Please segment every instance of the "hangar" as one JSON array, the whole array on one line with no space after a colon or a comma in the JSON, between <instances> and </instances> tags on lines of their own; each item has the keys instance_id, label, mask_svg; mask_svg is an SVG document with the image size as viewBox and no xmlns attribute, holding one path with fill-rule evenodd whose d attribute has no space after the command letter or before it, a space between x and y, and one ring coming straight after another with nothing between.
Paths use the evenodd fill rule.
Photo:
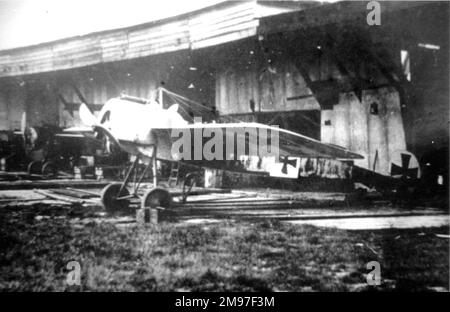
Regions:
<instances>
[{"instance_id":1,"label":"hangar","mask_svg":"<svg viewBox=\"0 0 450 312\"><path fill-rule=\"evenodd\" d=\"M226 1L186 14L125 28L109 30L30 46L0 51L0 131L18 131L25 111L27 124L31 126L51 125L63 128L79 125L78 105L85 101L93 111L98 111L106 100L123 93L144 98L157 98L159 88L163 87L195 102L188 114L198 114L219 120L235 119L276 125L325 142L343 146L366 157L354 163L359 166L389 176L393 161L399 151L409 150L416 155L422 168L429 168L429 180L437 184L439 175L448 186L448 70L449 4L445 2L383 2L381 6L381 25L367 24L367 2L343 2L331 3L284 1Z\"/></svg>"},{"instance_id":2,"label":"hangar","mask_svg":"<svg viewBox=\"0 0 450 312\"><path fill-rule=\"evenodd\" d=\"M263 0L231 1L213 0L216 4L183 14L135 25L0 51L0 290L129 291L444 291L448 290L449 222L448 182L449 36L449 2L387 1L279 1ZM225 130L221 144L227 153L244 159L195 159L197 130ZM258 145L262 129L279 134L278 154L271 163L258 149L255 159L250 157L251 138L233 133L246 128L257 131ZM183 151L194 150L193 162L157 156L170 151L174 129L194 135ZM114 15L113 4L118 3L121 10L134 1L98 1L88 3L95 21ZM1 46L9 35L18 38L35 24L25 20L23 29L1 28ZM0 0L0 24L9 18ZM237 153L226 151L230 137L236 144ZM185 0L157 2L167 8L169 2L185 5ZM93 3L109 5L100 11L92 10ZM87 9L77 1L63 1L77 8ZM65 7L61 15L79 16ZM22 21L28 15L16 11ZM58 27L66 25L58 15Z\"/></svg>"}]
</instances>

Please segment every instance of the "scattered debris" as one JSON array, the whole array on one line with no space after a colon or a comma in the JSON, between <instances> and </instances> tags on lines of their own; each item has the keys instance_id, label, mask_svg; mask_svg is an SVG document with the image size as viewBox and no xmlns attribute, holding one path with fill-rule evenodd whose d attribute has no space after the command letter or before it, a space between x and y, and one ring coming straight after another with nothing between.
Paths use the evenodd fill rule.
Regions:
<instances>
[{"instance_id":1,"label":"scattered debris","mask_svg":"<svg viewBox=\"0 0 450 312\"><path fill-rule=\"evenodd\" d=\"M69 198L69 197L56 194L49 190L39 190L35 189L34 192L43 195L47 197L61 201L72 203L73 203L81 204L85 202L82 200L71 198Z\"/></svg>"}]
</instances>

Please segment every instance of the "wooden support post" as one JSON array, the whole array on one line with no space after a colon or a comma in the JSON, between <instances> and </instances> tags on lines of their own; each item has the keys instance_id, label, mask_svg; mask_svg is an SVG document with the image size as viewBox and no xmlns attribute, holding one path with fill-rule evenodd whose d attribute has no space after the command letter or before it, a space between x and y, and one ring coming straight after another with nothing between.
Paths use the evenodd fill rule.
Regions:
<instances>
[{"instance_id":1,"label":"wooden support post","mask_svg":"<svg viewBox=\"0 0 450 312\"><path fill-rule=\"evenodd\" d=\"M360 102L362 101L362 92L361 83L363 79L359 74L357 70L355 72L356 77L353 77L344 64L339 58L336 52L339 48L336 43L337 41L336 36L332 36L333 31L330 29L328 29L327 37L323 46L325 47L326 51L336 65L340 73L344 76L348 78L351 86L352 91L354 92ZM340 90L343 91L345 90Z\"/></svg>"},{"instance_id":2,"label":"wooden support post","mask_svg":"<svg viewBox=\"0 0 450 312\"><path fill-rule=\"evenodd\" d=\"M155 144L154 146L152 159L152 163L153 181L153 187L157 187L158 180L157 177L157 145Z\"/></svg>"},{"instance_id":3,"label":"wooden support post","mask_svg":"<svg viewBox=\"0 0 450 312\"><path fill-rule=\"evenodd\" d=\"M78 97L82 103L88 104L88 103L81 92L75 84L73 84L75 83L71 84L71 86L74 90Z\"/></svg>"}]
</instances>

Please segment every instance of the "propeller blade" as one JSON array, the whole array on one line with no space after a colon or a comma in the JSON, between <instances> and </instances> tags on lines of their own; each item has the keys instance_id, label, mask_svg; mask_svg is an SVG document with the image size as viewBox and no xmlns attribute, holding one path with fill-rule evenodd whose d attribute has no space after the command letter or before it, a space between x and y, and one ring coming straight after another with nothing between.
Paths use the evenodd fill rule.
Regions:
<instances>
[{"instance_id":1,"label":"propeller blade","mask_svg":"<svg viewBox=\"0 0 450 312\"><path fill-rule=\"evenodd\" d=\"M93 126L97 125L97 119L89 109L86 104L82 103L80 106L79 110L79 114L80 118L83 123L84 124L88 126Z\"/></svg>"}]
</instances>

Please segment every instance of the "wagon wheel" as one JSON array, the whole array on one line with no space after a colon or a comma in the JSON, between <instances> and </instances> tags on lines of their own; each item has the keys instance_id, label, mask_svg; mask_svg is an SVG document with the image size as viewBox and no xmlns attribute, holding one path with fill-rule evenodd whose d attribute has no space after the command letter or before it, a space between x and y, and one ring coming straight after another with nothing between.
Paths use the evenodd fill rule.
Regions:
<instances>
[{"instance_id":1,"label":"wagon wheel","mask_svg":"<svg viewBox=\"0 0 450 312\"><path fill-rule=\"evenodd\" d=\"M182 202L185 203L189 194L194 186L196 186L198 178L198 175L195 173L188 173L185 177L183 182L182 193Z\"/></svg>"},{"instance_id":2,"label":"wagon wheel","mask_svg":"<svg viewBox=\"0 0 450 312\"><path fill-rule=\"evenodd\" d=\"M125 197L129 196L129 192L125 187L120 193L123 183L113 183L108 185L102 190L101 197L101 203L105 210L109 213L114 213L127 210L129 206L129 202L127 198L120 199L121 197Z\"/></svg>"},{"instance_id":3,"label":"wagon wheel","mask_svg":"<svg viewBox=\"0 0 450 312\"><path fill-rule=\"evenodd\" d=\"M40 161L33 161L31 162L30 162L27 168L27 170L28 174L32 175L33 174L40 174L42 171L42 162Z\"/></svg>"},{"instance_id":4,"label":"wagon wheel","mask_svg":"<svg viewBox=\"0 0 450 312\"><path fill-rule=\"evenodd\" d=\"M144 208L150 207L151 208L163 207L164 208L170 208L172 201L172 197L169 192L165 189L157 187L150 190L145 194L142 200L141 207Z\"/></svg>"},{"instance_id":5,"label":"wagon wheel","mask_svg":"<svg viewBox=\"0 0 450 312\"><path fill-rule=\"evenodd\" d=\"M54 162L48 161L49 162L45 162L42 167L42 175L47 178L54 177L56 177L58 172L56 164Z\"/></svg>"}]
</instances>

